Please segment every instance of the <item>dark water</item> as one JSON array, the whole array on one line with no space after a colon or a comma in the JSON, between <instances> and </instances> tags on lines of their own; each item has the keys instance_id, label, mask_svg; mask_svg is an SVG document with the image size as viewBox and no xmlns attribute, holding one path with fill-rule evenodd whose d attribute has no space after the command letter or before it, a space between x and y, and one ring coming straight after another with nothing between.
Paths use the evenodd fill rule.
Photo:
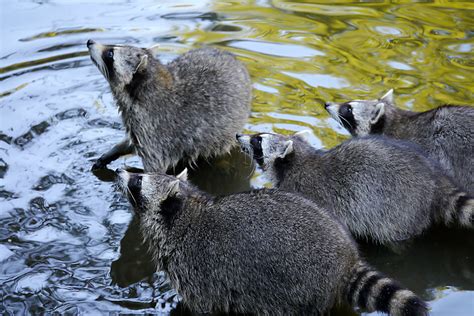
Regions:
<instances>
[{"instance_id":1,"label":"dark water","mask_svg":"<svg viewBox=\"0 0 474 316\"><path fill-rule=\"evenodd\" d=\"M181 308L176 311L177 296L167 285L162 274L154 272L129 205L113 188L105 171L95 175L89 171L93 161L123 137L122 126L106 82L87 56L85 41L90 38L109 43L129 43L153 48L165 62L191 48L207 44L234 51L247 65L252 75L255 96L252 115L246 130L288 133L309 128L315 132L311 142L318 147L332 147L349 136L324 111L322 101L371 97L375 98L393 86L399 106L422 111L443 103L470 104L474 98L474 4L470 2L424 1L412 4L384 1L369 3L317 1L232 1L206 2L185 0L175 1L100 1L0 1L1 20L0 67L0 312L15 314L52 312L93 314L100 313L188 313ZM435 228L424 236L394 249L361 244L361 249L369 262L415 291L429 302L433 315L474 315L474 235L473 231ZM192 181L209 192L221 194L267 185L259 172L252 176L249 164L238 151L193 171ZM137 157L114 161L112 168L123 166L141 167ZM341 309L332 314L350 314L349 310Z\"/></svg>"}]
</instances>

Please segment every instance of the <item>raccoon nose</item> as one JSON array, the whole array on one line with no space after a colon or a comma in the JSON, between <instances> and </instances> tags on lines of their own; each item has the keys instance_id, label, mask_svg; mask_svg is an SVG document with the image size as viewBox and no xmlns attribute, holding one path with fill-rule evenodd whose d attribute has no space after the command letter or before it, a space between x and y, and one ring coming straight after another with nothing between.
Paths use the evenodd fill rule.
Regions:
<instances>
[{"instance_id":1,"label":"raccoon nose","mask_svg":"<svg viewBox=\"0 0 474 316\"><path fill-rule=\"evenodd\" d=\"M241 136L242 138L242 134L238 133L236 134L236 138L238 141Z\"/></svg>"},{"instance_id":2,"label":"raccoon nose","mask_svg":"<svg viewBox=\"0 0 474 316\"><path fill-rule=\"evenodd\" d=\"M325 109L327 109L330 105L331 107L331 102L325 102L324 107L325 105Z\"/></svg>"},{"instance_id":3,"label":"raccoon nose","mask_svg":"<svg viewBox=\"0 0 474 316\"><path fill-rule=\"evenodd\" d=\"M87 42L87 46L88 48L96 43L92 40L90 38Z\"/></svg>"}]
</instances>

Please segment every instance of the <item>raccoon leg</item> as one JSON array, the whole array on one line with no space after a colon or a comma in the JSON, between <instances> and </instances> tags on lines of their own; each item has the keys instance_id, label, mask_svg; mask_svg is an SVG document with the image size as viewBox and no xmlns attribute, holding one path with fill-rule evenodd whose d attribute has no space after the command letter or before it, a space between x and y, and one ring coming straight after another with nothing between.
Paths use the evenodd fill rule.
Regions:
<instances>
[{"instance_id":1,"label":"raccoon leg","mask_svg":"<svg viewBox=\"0 0 474 316\"><path fill-rule=\"evenodd\" d=\"M125 139L116 145L110 150L104 154L96 161L92 167L92 170L103 169L111 162L123 156L128 154L132 154L135 150L134 146L129 138L125 138Z\"/></svg>"},{"instance_id":2,"label":"raccoon leg","mask_svg":"<svg viewBox=\"0 0 474 316\"><path fill-rule=\"evenodd\" d=\"M395 316L409 316L428 315L428 309L426 303L409 290L404 288L395 281L385 276L360 260L353 270L346 288L345 295L347 300L351 305L371 312L376 311L380 311Z\"/></svg>"}]
</instances>

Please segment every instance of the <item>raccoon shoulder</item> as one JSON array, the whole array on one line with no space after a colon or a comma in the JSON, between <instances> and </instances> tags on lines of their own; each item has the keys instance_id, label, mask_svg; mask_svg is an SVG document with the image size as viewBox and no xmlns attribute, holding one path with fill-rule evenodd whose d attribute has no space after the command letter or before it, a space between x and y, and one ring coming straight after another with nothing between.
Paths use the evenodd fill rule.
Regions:
<instances>
[{"instance_id":1,"label":"raccoon shoulder","mask_svg":"<svg viewBox=\"0 0 474 316\"><path fill-rule=\"evenodd\" d=\"M204 74L216 71L223 72L229 68L235 68L236 65L241 66L233 54L225 51L213 48L200 48L191 50L180 56L175 59L166 66L179 77L187 76L192 73L200 73Z\"/></svg>"}]
</instances>

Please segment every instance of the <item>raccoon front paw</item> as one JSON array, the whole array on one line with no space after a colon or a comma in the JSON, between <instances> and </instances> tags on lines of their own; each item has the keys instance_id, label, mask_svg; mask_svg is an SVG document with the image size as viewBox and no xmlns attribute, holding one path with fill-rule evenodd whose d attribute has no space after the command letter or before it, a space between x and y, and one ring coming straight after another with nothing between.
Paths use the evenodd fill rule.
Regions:
<instances>
[{"instance_id":1,"label":"raccoon front paw","mask_svg":"<svg viewBox=\"0 0 474 316\"><path fill-rule=\"evenodd\" d=\"M100 157L93 165L91 169L91 171L102 169L106 169L107 165L106 161L105 163Z\"/></svg>"}]
</instances>

